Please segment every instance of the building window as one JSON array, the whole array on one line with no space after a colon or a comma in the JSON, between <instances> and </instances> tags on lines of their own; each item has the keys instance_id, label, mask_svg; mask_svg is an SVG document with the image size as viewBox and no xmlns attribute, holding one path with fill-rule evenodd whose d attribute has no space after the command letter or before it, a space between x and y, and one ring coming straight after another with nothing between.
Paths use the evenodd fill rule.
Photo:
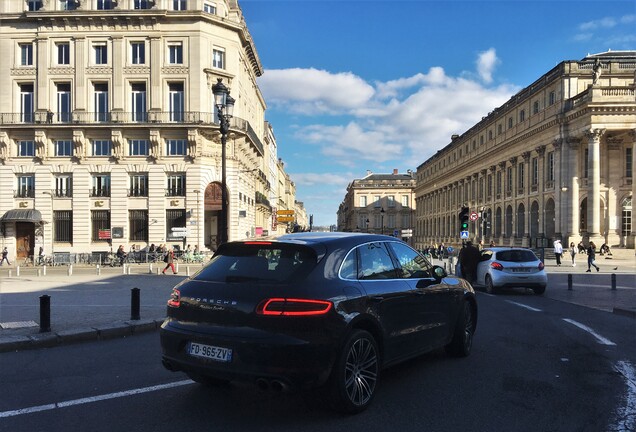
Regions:
<instances>
[{"instance_id":1,"label":"building window","mask_svg":"<svg viewBox=\"0 0 636 432\"><path fill-rule=\"evenodd\" d=\"M500 171L499 170L496 174L496 194L501 194L502 190L502 172Z\"/></svg>"},{"instance_id":2,"label":"building window","mask_svg":"<svg viewBox=\"0 0 636 432\"><path fill-rule=\"evenodd\" d=\"M70 122L72 117L71 100L71 85L68 83L58 83L57 86L57 116L59 122Z\"/></svg>"},{"instance_id":3,"label":"building window","mask_svg":"<svg viewBox=\"0 0 636 432\"><path fill-rule=\"evenodd\" d=\"M390 195L387 197L388 201L388 207L391 208L395 207L395 197L392 195Z\"/></svg>"},{"instance_id":4,"label":"building window","mask_svg":"<svg viewBox=\"0 0 636 432\"><path fill-rule=\"evenodd\" d=\"M584 167L583 174L584 174L583 178L588 178L589 162L589 150L586 148L584 152Z\"/></svg>"},{"instance_id":5,"label":"building window","mask_svg":"<svg viewBox=\"0 0 636 432\"><path fill-rule=\"evenodd\" d=\"M174 210L166 210L166 239L169 241L181 241L184 239L180 236L176 236L174 231L172 231L172 228L186 228L186 211L182 209L178 209Z\"/></svg>"},{"instance_id":6,"label":"building window","mask_svg":"<svg viewBox=\"0 0 636 432\"><path fill-rule=\"evenodd\" d=\"M632 211L633 211L632 207L633 197L631 198L625 198L622 203L621 231L622 236L627 236L631 234L632 228Z\"/></svg>"},{"instance_id":7,"label":"building window","mask_svg":"<svg viewBox=\"0 0 636 432\"><path fill-rule=\"evenodd\" d=\"M103 42L93 44L94 57L94 61L96 65L104 65L108 64L108 56L107 43Z\"/></svg>"},{"instance_id":8,"label":"building window","mask_svg":"<svg viewBox=\"0 0 636 432\"><path fill-rule=\"evenodd\" d=\"M33 66L33 43L27 43L25 44L19 44L20 52L21 56L20 63L21 66Z\"/></svg>"},{"instance_id":9,"label":"building window","mask_svg":"<svg viewBox=\"0 0 636 432\"><path fill-rule=\"evenodd\" d=\"M166 154L169 156L186 156L187 140L178 139L176 140L166 140L167 149L166 150Z\"/></svg>"},{"instance_id":10,"label":"building window","mask_svg":"<svg viewBox=\"0 0 636 432\"><path fill-rule=\"evenodd\" d=\"M72 197L72 176L68 175L56 175L55 178L55 185L54 196L59 197Z\"/></svg>"},{"instance_id":11,"label":"building window","mask_svg":"<svg viewBox=\"0 0 636 432\"><path fill-rule=\"evenodd\" d=\"M216 14L217 8L216 10L216 5L213 3L204 3L203 7L203 11L207 13L214 14Z\"/></svg>"},{"instance_id":12,"label":"building window","mask_svg":"<svg viewBox=\"0 0 636 432\"><path fill-rule=\"evenodd\" d=\"M133 5L134 9L150 9L150 0L134 0Z\"/></svg>"},{"instance_id":13,"label":"building window","mask_svg":"<svg viewBox=\"0 0 636 432\"><path fill-rule=\"evenodd\" d=\"M538 185L539 173L539 167L538 158L534 157L531 162L532 166L532 174L531 185L535 186Z\"/></svg>"},{"instance_id":14,"label":"building window","mask_svg":"<svg viewBox=\"0 0 636 432\"><path fill-rule=\"evenodd\" d=\"M492 130L489 130L488 133L488 140L492 140L493 138L493 134Z\"/></svg>"},{"instance_id":15,"label":"building window","mask_svg":"<svg viewBox=\"0 0 636 432\"><path fill-rule=\"evenodd\" d=\"M55 156L67 156L69 157L73 155L73 144L71 140L57 140L55 143Z\"/></svg>"},{"instance_id":16,"label":"building window","mask_svg":"<svg viewBox=\"0 0 636 432\"><path fill-rule=\"evenodd\" d=\"M98 122L105 122L109 120L109 113L108 98L109 100L108 83L94 83L94 107L95 113L94 120Z\"/></svg>"},{"instance_id":17,"label":"building window","mask_svg":"<svg viewBox=\"0 0 636 432\"><path fill-rule=\"evenodd\" d=\"M519 121L521 122L525 121L525 110L521 110L519 113Z\"/></svg>"},{"instance_id":18,"label":"building window","mask_svg":"<svg viewBox=\"0 0 636 432\"><path fill-rule=\"evenodd\" d=\"M148 242L148 210L129 210L129 222L130 240L135 241Z\"/></svg>"},{"instance_id":19,"label":"building window","mask_svg":"<svg viewBox=\"0 0 636 432\"><path fill-rule=\"evenodd\" d=\"M129 142L129 156L149 156L149 140L131 139Z\"/></svg>"},{"instance_id":20,"label":"building window","mask_svg":"<svg viewBox=\"0 0 636 432\"><path fill-rule=\"evenodd\" d=\"M182 122L184 119L184 87L183 83L168 83L169 96L169 101L170 121L178 122Z\"/></svg>"},{"instance_id":21,"label":"building window","mask_svg":"<svg viewBox=\"0 0 636 432\"><path fill-rule=\"evenodd\" d=\"M359 200L360 207L365 208L367 205L367 196L361 196L360 195Z\"/></svg>"},{"instance_id":22,"label":"building window","mask_svg":"<svg viewBox=\"0 0 636 432\"><path fill-rule=\"evenodd\" d=\"M213 49L213 67L220 69L225 69L225 52L221 50L217 49Z\"/></svg>"},{"instance_id":23,"label":"building window","mask_svg":"<svg viewBox=\"0 0 636 432\"><path fill-rule=\"evenodd\" d=\"M513 171L512 167L508 167L507 170L507 188L506 188L508 192L511 192L513 187L513 178L512 173L513 175Z\"/></svg>"},{"instance_id":24,"label":"building window","mask_svg":"<svg viewBox=\"0 0 636 432\"><path fill-rule=\"evenodd\" d=\"M490 197L492 196L493 184L493 177L492 175L488 175L487 180L487 196Z\"/></svg>"},{"instance_id":25,"label":"building window","mask_svg":"<svg viewBox=\"0 0 636 432\"><path fill-rule=\"evenodd\" d=\"M511 129L513 126L513 118L511 117L509 117L508 122L508 129Z\"/></svg>"},{"instance_id":26,"label":"building window","mask_svg":"<svg viewBox=\"0 0 636 432\"><path fill-rule=\"evenodd\" d=\"M108 156L108 157L112 156L112 144L110 140L93 140L92 145L93 152L93 156Z\"/></svg>"},{"instance_id":27,"label":"building window","mask_svg":"<svg viewBox=\"0 0 636 432\"><path fill-rule=\"evenodd\" d=\"M78 7L77 6L76 0L60 0L59 2L60 10L74 10Z\"/></svg>"},{"instance_id":28,"label":"building window","mask_svg":"<svg viewBox=\"0 0 636 432\"><path fill-rule=\"evenodd\" d=\"M18 198L33 198L35 195L35 175L23 175L17 177L17 189L15 197Z\"/></svg>"},{"instance_id":29,"label":"building window","mask_svg":"<svg viewBox=\"0 0 636 432\"><path fill-rule=\"evenodd\" d=\"M166 196L185 196L186 186L186 178L185 174L174 174L167 177L167 183Z\"/></svg>"},{"instance_id":30,"label":"building window","mask_svg":"<svg viewBox=\"0 0 636 432\"><path fill-rule=\"evenodd\" d=\"M67 41L62 43L56 43L57 53L57 65L70 65L70 45Z\"/></svg>"},{"instance_id":31,"label":"building window","mask_svg":"<svg viewBox=\"0 0 636 432\"><path fill-rule=\"evenodd\" d=\"M549 94L549 104L550 106L554 104L556 101L555 96L555 92L553 91L552 90Z\"/></svg>"},{"instance_id":32,"label":"building window","mask_svg":"<svg viewBox=\"0 0 636 432\"><path fill-rule=\"evenodd\" d=\"M550 152L548 153L547 166L547 181L552 182L553 182L555 178L554 173L554 160L555 162L554 156L554 152Z\"/></svg>"},{"instance_id":33,"label":"building window","mask_svg":"<svg viewBox=\"0 0 636 432\"><path fill-rule=\"evenodd\" d=\"M187 1L185 0L173 0L173 10L187 10Z\"/></svg>"},{"instance_id":34,"label":"building window","mask_svg":"<svg viewBox=\"0 0 636 432\"><path fill-rule=\"evenodd\" d=\"M131 83L132 109L133 121L140 122L144 122L147 120L146 107L146 83Z\"/></svg>"},{"instance_id":35,"label":"building window","mask_svg":"<svg viewBox=\"0 0 636 432\"><path fill-rule=\"evenodd\" d=\"M110 228L111 230L110 211L108 210L91 210L91 233L92 231L91 240L94 242L100 241L103 242L110 242ZM100 235L100 232L109 231L108 236Z\"/></svg>"},{"instance_id":36,"label":"building window","mask_svg":"<svg viewBox=\"0 0 636 432\"><path fill-rule=\"evenodd\" d=\"M625 177L629 178L633 178L633 148L626 148L625 151Z\"/></svg>"},{"instance_id":37,"label":"building window","mask_svg":"<svg viewBox=\"0 0 636 432\"><path fill-rule=\"evenodd\" d=\"M374 207L376 208L380 208L381 206L381 197L379 196L374 196Z\"/></svg>"},{"instance_id":38,"label":"building window","mask_svg":"<svg viewBox=\"0 0 636 432\"><path fill-rule=\"evenodd\" d=\"M148 174L134 174L130 176L130 183L129 196L134 197L141 197L148 196Z\"/></svg>"},{"instance_id":39,"label":"building window","mask_svg":"<svg viewBox=\"0 0 636 432\"><path fill-rule=\"evenodd\" d=\"M503 128L502 124L499 124L497 127L497 134L500 135L503 133Z\"/></svg>"},{"instance_id":40,"label":"building window","mask_svg":"<svg viewBox=\"0 0 636 432\"><path fill-rule=\"evenodd\" d=\"M109 10L113 9L113 1L111 0L97 0L96 9L99 10Z\"/></svg>"},{"instance_id":41,"label":"building window","mask_svg":"<svg viewBox=\"0 0 636 432\"><path fill-rule=\"evenodd\" d=\"M20 84L20 120L25 123L32 123L34 120L34 88L33 84Z\"/></svg>"},{"instance_id":42,"label":"building window","mask_svg":"<svg viewBox=\"0 0 636 432\"><path fill-rule=\"evenodd\" d=\"M110 174L101 174L97 175L92 175L92 184L91 197L106 197L110 196Z\"/></svg>"},{"instance_id":43,"label":"building window","mask_svg":"<svg viewBox=\"0 0 636 432\"><path fill-rule=\"evenodd\" d=\"M394 214L389 214L387 219L388 219L387 227L392 229L395 228L396 224L395 225L396 219L396 218Z\"/></svg>"},{"instance_id":44,"label":"building window","mask_svg":"<svg viewBox=\"0 0 636 432\"><path fill-rule=\"evenodd\" d=\"M409 207L409 196L407 195L403 195L402 198L402 207Z\"/></svg>"},{"instance_id":45,"label":"building window","mask_svg":"<svg viewBox=\"0 0 636 432\"><path fill-rule=\"evenodd\" d=\"M538 114L539 110L539 102L537 101L535 101L533 105L533 114Z\"/></svg>"},{"instance_id":46,"label":"building window","mask_svg":"<svg viewBox=\"0 0 636 432\"><path fill-rule=\"evenodd\" d=\"M179 42L168 43L168 56L170 64L183 64L183 43Z\"/></svg>"},{"instance_id":47,"label":"building window","mask_svg":"<svg viewBox=\"0 0 636 432\"><path fill-rule=\"evenodd\" d=\"M41 9L43 4L42 1L43 0L27 0L27 3L28 11L37 11Z\"/></svg>"},{"instance_id":48,"label":"building window","mask_svg":"<svg viewBox=\"0 0 636 432\"><path fill-rule=\"evenodd\" d=\"M479 140L479 144L482 145L484 144L484 137L485 136L481 135Z\"/></svg>"},{"instance_id":49,"label":"building window","mask_svg":"<svg viewBox=\"0 0 636 432\"><path fill-rule=\"evenodd\" d=\"M525 181L524 177L525 171L525 164L521 162L518 166L517 173L517 184L519 189L523 189L525 186Z\"/></svg>"},{"instance_id":50,"label":"building window","mask_svg":"<svg viewBox=\"0 0 636 432\"><path fill-rule=\"evenodd\" d=\"M130 47L131 45L131 64L145 64L145 42L131 42Z\"/></svg>"},{"instance_id":51,"label":"building window","mask_svg":"<svg viewBox=\"0 0 636 432\"><path fill-rule=\"evenodd\" d=\"M35 155L35 150L34 141L18 141L17 144L18 151L17 156L20 157L34 157Z\"/></svg>"},{"instance_id":52,"label":"building window","mask_svg":"<svg viewBox=\"0 0 636 432\"><path fill-rule=\"evenodd\" d=\"M71 243L73 240L73 229L72 231L73 223L73 212L70 210L65 210L63 211L53 211L53 223L54 227L53 232L53 238L55 242L62 242Z\"/></svg>"}]
</instances>

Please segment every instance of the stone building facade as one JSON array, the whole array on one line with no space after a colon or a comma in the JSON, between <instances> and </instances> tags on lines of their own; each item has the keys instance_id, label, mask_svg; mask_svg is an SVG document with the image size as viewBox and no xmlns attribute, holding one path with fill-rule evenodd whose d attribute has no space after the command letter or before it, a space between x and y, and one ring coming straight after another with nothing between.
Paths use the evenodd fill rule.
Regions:
<instances>
[{"instance_id":1,"label":"stone building facade","mask_svg":"<svg viewBox=\"0 0 636 432\"><path fill-rule=\"evenodd\" d=\"M416 201L417 205L416 246L423 247L436 242L460 244L459 212L462 206L467 206L480 217L470 224L469 238L504 245L531 246L552 245L552 239L561 238L564 244L593 241L599 246L603 244L634 248L636 228L632 203L636 188L633 178L636 135L636 97L635 88L636 51L614 52L610 51L586 57L579 61L564 61L490 113L464 134L453 136L450 143L417 168Z\"/></svg>"},{"instance_id":2,"label":"stone building facade","mask_svg":"<svg viewBox=\"0 0 636 432\"><path fill-rule=\"evenodd\" d=\"M217 247L221 209L221 140L212 87L220 78L236 101L226 147L229 240L254 236L272 226L272 206L269 202L278 173L276 144L264 119L266 104L255 79L264 72L237 0L6 0L0 3L0 118L0 239L13 256L26 257L43 246L46 253L103 251L120 244L144 247L150 244L198 245L203 250ZM286 198L292 206L296 196Z\"/></svg>"},{"instance_id":3,"label":"stone building facade","mask_svg":"<svg viewBox=\"0 0 636 432\"><path fill-rule=\"evenodd\" d=\"M402 238L411 243L410 233L403 230L412 230L415 220L415 186L416 182L414 173L410 171L405 174L400 174L396 168L391 174L375 174L368 172L366 177L354 180L348 185L346 195L338 210L338 231L363 232L392 235Z\"/></svg>"}]
</instances>

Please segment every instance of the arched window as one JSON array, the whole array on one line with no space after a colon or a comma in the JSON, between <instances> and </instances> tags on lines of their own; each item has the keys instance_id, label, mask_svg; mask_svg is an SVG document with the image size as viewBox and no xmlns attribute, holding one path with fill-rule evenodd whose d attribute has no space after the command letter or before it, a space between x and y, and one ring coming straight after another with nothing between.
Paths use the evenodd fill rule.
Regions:
<instances>
[{"instance_id":1,"label":"arched window","mask_svg":"<svg viewBox=\"0 0 636 432\"><path fill-rule=\"evenodd\" d=\"M525 226L525 207L523 203L520 203L518 207L517 213L516 228L516 237L519 238L523 237L525 233L524 224Z\"/></svg>"},{"instance_id":2,"label":"arched window","mask_svg":"<svg viewBox=\"0 0 636 432\"><path fill-rule=\"evenodd\" d=\"M632 197L627 197L622 201L621 206L622 211L621 218L621 235L624 237L629 236L632 230Z\"/></svg>"}]
</instances>

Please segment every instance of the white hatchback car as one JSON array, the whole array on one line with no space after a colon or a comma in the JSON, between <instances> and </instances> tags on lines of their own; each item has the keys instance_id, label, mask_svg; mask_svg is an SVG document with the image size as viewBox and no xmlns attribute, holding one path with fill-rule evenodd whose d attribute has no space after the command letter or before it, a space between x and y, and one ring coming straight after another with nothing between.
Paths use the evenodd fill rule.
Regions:
<instances>
[{"instance_id":1,"label":"white hatchback car","mask_svg":"<svg viewBox=\"0 0 636 432\"><path fill-rule=\"evenodd\" d=\"M544 269L544 265L530 249L505 247L493 247L481 251L481 258L477 268L476 280L472 282L474 286L483 286L488 293L495 293L501 289L518 287L531 288L538 295L542 295L545 291L547 284L547 275ZM461 270L458 264L457 274L461 274Z\"/></svg>"}]
</instances>

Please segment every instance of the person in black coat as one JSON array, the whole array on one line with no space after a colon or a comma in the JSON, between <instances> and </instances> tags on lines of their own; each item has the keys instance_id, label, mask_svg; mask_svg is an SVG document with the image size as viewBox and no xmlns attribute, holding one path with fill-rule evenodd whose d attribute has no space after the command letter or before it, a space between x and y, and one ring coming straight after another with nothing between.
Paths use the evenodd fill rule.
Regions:
<instances>
[{"instance_id":1,"label":"person in black coat","mask_svg":"<svg viewBox=\"0 0 636 432\"><path fill-rule=\"evenodd\" d=\"M481 255L479 249L475 247L471 241L468 241L462 249L459 254L459 262L461 267L462 277L472 283L476 280L476 274L477 266L480 260Z\"/></svg>"}]
</instances>

